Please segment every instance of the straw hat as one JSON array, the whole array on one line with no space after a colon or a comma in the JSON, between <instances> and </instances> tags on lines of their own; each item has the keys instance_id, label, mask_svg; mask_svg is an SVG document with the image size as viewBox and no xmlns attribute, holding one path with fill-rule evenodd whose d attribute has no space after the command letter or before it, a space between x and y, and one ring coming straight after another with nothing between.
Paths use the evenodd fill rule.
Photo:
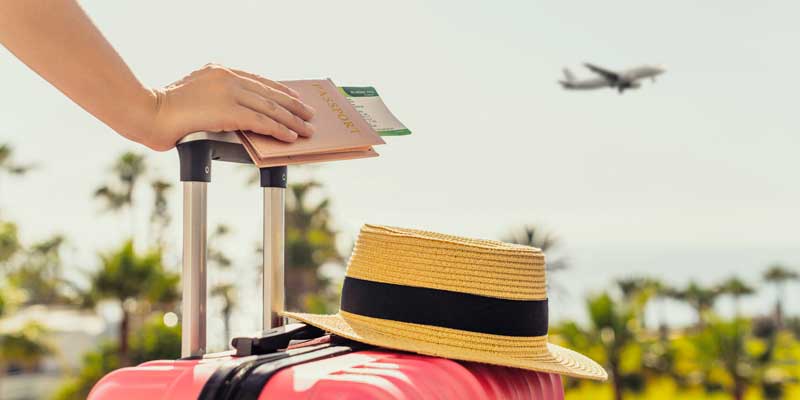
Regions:
<instances>
[{"instance_id":1,"label":"straw hat","mask_svg":"<svg viewBox=\"0 0 800 400\"><path fill-rule=\"evenodd\" d=\"M530 247L487 240L477 240L415 230L365 224L360 233L348 266L343 288L340 311L335 316L288 312L282 314L343 337L382 347L467 361L472 361L598 380L607 380L607 373L595 361L575 352L547 342L547 300L544 256L540 250Z\"/></svg>"}]
</instances>

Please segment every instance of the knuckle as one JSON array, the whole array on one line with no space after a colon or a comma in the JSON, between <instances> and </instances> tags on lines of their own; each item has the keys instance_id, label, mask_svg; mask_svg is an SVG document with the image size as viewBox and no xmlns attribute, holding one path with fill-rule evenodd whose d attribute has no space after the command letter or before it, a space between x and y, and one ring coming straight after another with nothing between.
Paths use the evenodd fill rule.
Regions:
<instances>
[{"instance_id":1,"label":"knuckle","mask_svg":"<svg viewBox=\"0 0 800 400\"><path fill-rule=\"evenodd\" d=\"M209 73L222 67L217 64L213 63L209 63L200 68L199 72Z\"/></svg>"},{"instance_id":2,"label":"knuckle","mask_svg":"<svg viewBox=\"0 0 800 400\"><path fill-rule=\"evenodd\" d=\"M263 114L259 113L255 113L256 118L257 122L261 123L262 124L269 124L271 121L268 117Z\"/></svg>"},{"instance_id":3,"label":"knuckle","mask_svg":"<svg viewBox=\"0 0 800 400\"><path fill-rule=\"evenodd\" d=\"M278 105L277 104L274 100L268 99L264 99L264 103L267 110L271 112L276 110Z\"/></svg>"},{"instance_id":4,"label":"knuckle","mask_svg":"<svg viewBox=\"0 0 800 400\"><path fill-rule=\"evenodd\" d=\"M260 87L261 87L265 94L268 98L279 98L279 93L273 88L261 82L259 82Z\"/></svg>"},{"instance_id":5,"label":"knuckle","mask_svg":"<svg viewBox=\"0 0 800 400\"><path fill-rule=\"evenodd\" d=\"M223 78L231 76L232 72L226 68L219 65L209 65L204 68L205 73L212 77L219 78Z\"/></svg>"},{"instance_id":6,"label":"knuckle","mask_svg":"<svg viewBox=\"0 0 800 400\"><path fill-rule=\"evenodd\" d=\"M290 106L295 110L303 110L304 108L304 104L300 101L296 99L292 98L290 98Z\"/></svg>"}]
</instances>

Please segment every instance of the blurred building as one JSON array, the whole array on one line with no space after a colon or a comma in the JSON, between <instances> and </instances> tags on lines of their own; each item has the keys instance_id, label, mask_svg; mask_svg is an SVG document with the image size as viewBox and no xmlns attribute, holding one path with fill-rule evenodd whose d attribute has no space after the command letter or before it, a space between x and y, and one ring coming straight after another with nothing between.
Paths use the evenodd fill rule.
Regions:
<instances>
[{"instance_id":1,"label":"blurred building","mask_svg":"<svg viewBox=\"0 0 800 400\"><path fill-rule=\"evenodd\" d=\"M46 344L56 352L33 365L9 363L0 374L0 400L44 399L48 397L59 385L64 376L80 367L83 354L97 347L98 343L110 337L109 326L107 322L92 310L83 310L72 307L34 305L19 310L12 314L0 319L0 333L8 333L17 332L32 323L38 324L47 331Z\"/></svg>"}]
</instances>

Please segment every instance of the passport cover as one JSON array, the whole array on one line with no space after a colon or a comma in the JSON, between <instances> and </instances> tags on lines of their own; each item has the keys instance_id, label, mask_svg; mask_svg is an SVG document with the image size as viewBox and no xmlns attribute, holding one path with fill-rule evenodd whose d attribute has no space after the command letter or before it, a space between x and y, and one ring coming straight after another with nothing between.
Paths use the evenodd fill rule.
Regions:
<instances>
[{"instance_id":1,"label":"passport cover","mask_svg":"<svg viewBox=\"0 0 800 400\"><path fill-rule=\"evenodd\" d=\"M293 143L283 142L274 138L249 132L239 132L240 138L257 167L263 167L373 157L378 155L371 147L386 143L344 96L338 87L330 80L298 80L280 82L299 92L301 100L316 110L315 116L309 121L315 128L315 133L309 138L300 137Z\"/></svg>"}]
</instances>

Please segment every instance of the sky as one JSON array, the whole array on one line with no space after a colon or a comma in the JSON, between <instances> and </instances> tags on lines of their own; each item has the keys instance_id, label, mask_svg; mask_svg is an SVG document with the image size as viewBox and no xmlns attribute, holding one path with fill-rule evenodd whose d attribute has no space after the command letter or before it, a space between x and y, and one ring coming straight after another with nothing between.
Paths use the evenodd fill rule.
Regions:
<instances>
[{"instance_id":1,"label":"sky","mask_svg":"<svg viewBox=\"0 0 800 400\"><path fill-rule=\"evenodd\" d=\"M796 20L800 7L796 2L676 1L658 4L633 1L588 2L370 1L335 2L191 1L106 2L94 0L80 2L141 80L149 86L164 86L209 62L245 69L275 79L331 78L340 85L373 85L398 118L415 132L411 136L388 139L378 158L321 165L310 171L292 171L293 176L313 176L326 184L324 194L333 197L333 215L345 250L363 223L391 224L486 238L501 238L515 227L534 222L558 234L564 244L557 255L569 257L571 269L550 277L567 291L552 296L551 315L555 318L583 318L583 296L622 276L649 275L680 285L693 278L709 284L736 273L757 286L765 266L776 261L799 267L800 186L795 178L800 167L796 91L800 81L800 57L794 49L800 38ZM24 180L0 176L0 204L6 216L20 223L25 240L36 240L58 231L72 237L71 260L84 270L96 267L96 253L113 247L131 233L120 216L102 214L91 192L106 180L108 165L124 150L146 153L154 175L177 183L177 153L156 153L120 138L0 48L0 141L14 144L18 158L39 167ZM244 183L249 172L242 167L215 164L210 192L210 225L226 221L236 232L223 246L250 271L257 261L252 250L260 232L260 190ZM564 66L580 77L588 77L583 61L618 70L642 64L663 64L668 72L636 91L567 92L556 83ZM746 310L765 312L774 295L767 290L744 304ZM678 324L692 321L690 311L674 303L671 316ZM172 213L179 219L180 190L173 191ZM790 311L800 312L800 296L787 297ZM179 242L179 225L173 226L173 239Z\"/></svg>"}]
</instances>

